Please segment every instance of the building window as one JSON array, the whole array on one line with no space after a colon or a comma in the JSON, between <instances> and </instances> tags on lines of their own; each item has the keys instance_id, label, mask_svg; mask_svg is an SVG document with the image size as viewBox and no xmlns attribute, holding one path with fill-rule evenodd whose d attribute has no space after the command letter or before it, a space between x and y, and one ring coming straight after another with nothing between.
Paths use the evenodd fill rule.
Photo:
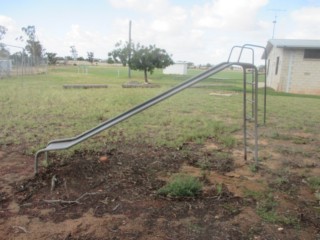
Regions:
<instances>
[{"instance_id":1,"label":"building window","mask_svg":"<svg viewBox=\"0 0 320 240\"><path fill-rule=\"evenodd\" d=\"M320 59L320 49L305 49L304 52L304 59Z\"/></svg>"},{"instance_id":2,"label":"building window","mask_svg":"<svg viewBox=\"0 0 320 240\"><path fill-rule=\"evenodd\" d=\"M278 73L279 63L280 57L278 56L276 61L276 65L275 74L276 76Z\"/></svg>"}]
</instances>

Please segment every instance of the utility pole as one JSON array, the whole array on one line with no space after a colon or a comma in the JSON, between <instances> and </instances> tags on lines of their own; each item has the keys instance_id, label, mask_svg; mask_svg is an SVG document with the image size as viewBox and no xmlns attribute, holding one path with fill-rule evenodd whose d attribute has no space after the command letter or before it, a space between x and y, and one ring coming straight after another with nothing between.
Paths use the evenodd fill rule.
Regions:
<instances>
[{"instance_id":1,"label":"utility pole","mask_svg":"<svg viewBox=\"0 0 320 240\"><path fill-rule=\"evenodd\" d=\"M129 41L128 52L129 50L128 55L128 77L130 80L131 76L131 71L129 63L131 59L131 19L129 22Z\"/></svg>"},{"instance_id":2,"label":"utility pole","mask_svg":"<svg viewBox=\"0 0 320 240\"><path fill-rule=\"evenodd\" d=\"M275 17L272 23L273 23L272 40L273 39L274 39L276 25L277 21L277 16L278 18L277 13L278 12L284 12L287 10L279 9L270 9L270 11L274 11L275 15Z\"/></svg>"}]
</instances>

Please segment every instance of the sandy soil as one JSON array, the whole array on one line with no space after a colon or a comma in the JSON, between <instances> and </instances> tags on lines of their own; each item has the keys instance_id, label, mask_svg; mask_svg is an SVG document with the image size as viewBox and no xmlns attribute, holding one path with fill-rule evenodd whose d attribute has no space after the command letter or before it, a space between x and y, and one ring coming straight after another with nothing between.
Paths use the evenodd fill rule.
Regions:
<instances>
[{"instance_id":1,"label":"sandy soil","mask_svg":"<svg viewBox=\"0 0 320 240\"><path fill-rule=\"evenodd\" d=\"M23 155L8 147L4 148L0 151L0 239L65 239L190 239L320 239L320 205L314 191L307 183L307 176L320 176L319 156L315 154L310 157L304 157L296 153L292 155L284 152L276 152L272 149L274 144L262 138L260 154L263 160L258 171L253 171L252 163L244 161L241 148L230 150L226 154L213 154L222 151L214 141L210 140L203 146L188 144L181 149L157 148L137 143L124 145L119 142L111 151L107 148L100 152L79 152L66 162L55 159L50 167L41 169L39 175L33 176L33 157ZM205 184L200 195L192 198L172 198L160 196L155 192L169 180L171 175L179 172L197 176ZM276 205L272 207L278 216L285 216L288 221L267 221L259 212L259 206L264 203L264 199L255 197L258 193L271 194ZM211 163L205 169L201 164L205 161ZM312 146L302 145L306 149L316 147L317 143Z\"/></svg>"}]
</instances>

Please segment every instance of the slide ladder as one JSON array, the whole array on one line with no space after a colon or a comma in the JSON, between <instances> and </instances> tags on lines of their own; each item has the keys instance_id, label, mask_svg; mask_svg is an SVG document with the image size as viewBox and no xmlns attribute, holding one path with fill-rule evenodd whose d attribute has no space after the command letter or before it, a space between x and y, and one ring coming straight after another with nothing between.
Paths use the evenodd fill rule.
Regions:
<instances>
[{"instance_id":1,"label":"slide ladder","mask_svg":"<svg viewBox=\"0 0 320 240\"><path fill-rule=\"evenodd\" d=\"M254 158L257 164L258 158L258 74L255 69L251 68L244 68L244 73L243 90L244 88L243 97L243 119L244 127L243 125L244 135L244 159L247 160L248 152L253 152Z\"/></svg>"},{"instance_id":2,"label":"slide ladder","mask_svg":"<svg viewBox=\"0 0 320 240\"><path fill-rule=\"evenodd\" d=\"M241 62L242 54L244 50L249 50L251 53L251 64L242 66L243 68L243 135L244 155L244 159L247 160L249 152L253 153L253 158L257 166L258 162L258 126L266 124L266 71L267 73L266 64L266 59L265 59L263 68L260 74L255 64L255 53L254 49L259 48L265 51L265 47L260 46L251 44L246 44L242 46L234 46L231 51L228 60L229 62L234 49L240 48L240 53L238 58L238 62ZM258 115L260 111L258 103L258 99L259 77L262 76L263 92L263 117L262 115L263 122L259 125L259 117Z\"/></svg>"},{"instance_id":3,"label":"slide ladder","mask_svg":"<svg viewBox=\"0 0 320 240\"><path fill-rule=\"evenodd\" d=\"M51 141L47 144L46 148L40 150L36 152L35 156L34 169L36 175L38 172L38 158L41 153L45 153L46 159L48 158L48 152L52 151L61 150L67 149L82 142L111 127L127 119L168 98L193 85L233 65L241 66L244 70L249 68L256 69L254 65L250 63L230 62L231 53L227 62L223 62L189 79L157 96L150 99L141 104L136 106L125 112L111 119L106 121L91 129L77 136L70 138L60 139Z\"/></svg>"}]
</instances>

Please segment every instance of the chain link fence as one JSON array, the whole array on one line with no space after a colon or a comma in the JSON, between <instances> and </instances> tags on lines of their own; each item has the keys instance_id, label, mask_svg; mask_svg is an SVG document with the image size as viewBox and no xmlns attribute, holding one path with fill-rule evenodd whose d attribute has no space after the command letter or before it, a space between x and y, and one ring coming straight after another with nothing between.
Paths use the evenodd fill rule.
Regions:
<instances>
[{"instance_id":1,"label":"chain link fence","mask_svg":"<svg viewBox=\"0 0 320 240\"><path fill-rule=\"evenodd\" d=\"M0 46L0 79L12 77L22 77L26 75L43 74L47 73L47 59L41 56L31 56L27 54L24 48L1 43Z\"/></svg>"}]
</instances>

